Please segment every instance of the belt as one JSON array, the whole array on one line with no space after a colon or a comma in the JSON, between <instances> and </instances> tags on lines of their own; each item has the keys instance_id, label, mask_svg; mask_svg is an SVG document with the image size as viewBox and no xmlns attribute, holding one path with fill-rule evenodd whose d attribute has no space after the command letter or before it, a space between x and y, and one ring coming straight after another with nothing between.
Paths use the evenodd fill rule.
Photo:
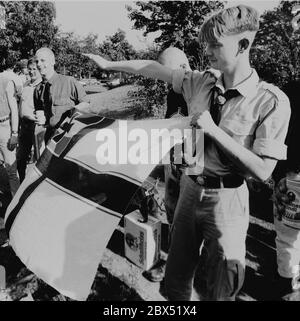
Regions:
<instances>
[{"instance_id":1,"label":"belt","mask_svg":"<svg viewBox=\"0 0 300 321\"><path fill-rule=\"evenodd\" d=\"M0 117L0 123L1 123L10 119L10 118L9 114L8 116Z\"/></svg>"},{"instance_id":2,"label":"belt","mask_svg":"<svg viewBox=\"0 0 300 321\"><path fill-rule=\"evenodd\" d=\"M210 177L202 175L189 175L190 178L196 183L204 187L213 189L226 188L236 188L242 185L244 181L244 178L240 176L234 176L214 177Z\"/></svg>"}]
</instances>

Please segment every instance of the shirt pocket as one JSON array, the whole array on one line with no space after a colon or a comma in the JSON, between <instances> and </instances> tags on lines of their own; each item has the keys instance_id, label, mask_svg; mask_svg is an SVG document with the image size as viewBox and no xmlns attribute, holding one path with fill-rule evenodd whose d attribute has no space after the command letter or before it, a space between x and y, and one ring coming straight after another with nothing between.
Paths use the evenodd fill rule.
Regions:
<instances>
[{"instance_id":1,"label":"shirt pocket","mask_svg":"<svg viewBox=\"0 0 300 321\"><path fill-rule=\"evenodd\" d=\"M56 96L58 97L54 97L53 101L53 105L56 106L70 106L72 105L72 101L71 103L70 99L64 97Z\"/></svg>"},{"instance_id":2,"label":"shirt pocket","mask_svg":"<svg viewBox=\"0 0 300 321\"><path fill-rule=\"evenodd\" d=\"M243 119L226 119L221 122L220 127L236 141L245 147L249 148L251 145L253 141L254 136L257 125L257 121L253 120Z\"/></svg>"},{"instance_id":3,"label":"shirt pocket","mask_svg":"<svg viewBox=\"0 0 300 321\"><path fill-rule=\"evenodd\" d=\"M73 105L71 100L70 102L70 99L63 97L55 97L53 101L52 111L53 115L58 115L63 113L68 110L72 108L74 104Z\"/></svg>"}]
</instances>

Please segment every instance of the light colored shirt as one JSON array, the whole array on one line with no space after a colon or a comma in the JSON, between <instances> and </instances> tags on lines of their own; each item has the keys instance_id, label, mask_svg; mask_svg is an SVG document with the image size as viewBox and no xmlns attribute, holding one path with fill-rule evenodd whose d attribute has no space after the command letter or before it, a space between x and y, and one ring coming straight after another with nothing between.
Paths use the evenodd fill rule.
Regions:
<instances>
[{"instance_id":1,"label":"light colored shirt","mask_svg":"<svg viewBox=\"0 0 300 321\"><path fill-rule=\"evenodd\" d=\"M41 82L41 79L37 79L34 83L27 83L24 88L21 96L20 105L20 116L21 118L25 117L31 119L35 117L34 110L35 112L34 105L33 95L35 87Z\"/></svg>"},{"instance_id":2,"label":"light colored shirt","mask_svg":"<svg viewBox=\"0 0 300 321\"><path fill-rule=\"evenodd\" d=\"M19 99L22 93L23 87L23 83L21 78L14 72L10 70L6 70L2 72L3 76L7 78L8 79L13 81L15 86L16 94L17 99Z\"/></svg>"},{"instance_id":3,"label":"light colored shirt","mask_svg":"<svg viewBox=\"0 0 300 321\"><path fill-rule=\"evenodd\" d=\"M284 143L288 128L290 116L290 105L288 97L276 86L260 80L254 68L251 75L241 83L235 87L229 89L235 89L239 91L240 95L226 102L222 109L219 127L232 137L235 141L256 154L263 157L267 157L279 160L286 159L287 147ZM215 85L225 92L222 74L209 71L186 71L178 69L173 71L172 79L174 91L178 93L182 93L187 103L189 115L210 109L211 90ZM229 162L222 162L215 143L205 146L204 155L204 170L203 174L209 176L224 176L232 173L234 165ZM238 171L235 167L234 171Z\"/></svg>"}]
</instances>

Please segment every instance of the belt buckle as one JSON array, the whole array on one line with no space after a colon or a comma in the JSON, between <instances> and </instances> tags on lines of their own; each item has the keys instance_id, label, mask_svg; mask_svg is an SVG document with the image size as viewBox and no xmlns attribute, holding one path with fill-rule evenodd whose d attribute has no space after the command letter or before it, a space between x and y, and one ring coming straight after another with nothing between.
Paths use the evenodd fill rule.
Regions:
<instances>
[{"instance_id":1,"label":"belt buckle","mask_svg":"<svg viewBox=\"0 0 300 321\"><path fill-rule=\"evenodd\" d=\"M200 176L197 176L196 181L199 185L204 186L205 184L205 182L206 176L202 175L198 175Z\"/></svg>"}]
</instances>

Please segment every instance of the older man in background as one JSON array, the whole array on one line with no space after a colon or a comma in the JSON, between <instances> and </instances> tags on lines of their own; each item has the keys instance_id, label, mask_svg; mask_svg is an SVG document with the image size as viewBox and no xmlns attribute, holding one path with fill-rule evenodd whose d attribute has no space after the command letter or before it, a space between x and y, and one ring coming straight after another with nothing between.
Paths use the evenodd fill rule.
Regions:
<instances>
[{"instance_id":1,"label":"older man in background","mask_svg":"<svg viewBox=\"0 0 300 321\"><path fill-rule=\"evenodd\" d=\"M59 74L54 70L55 62L55 57L53 52L50 48L42 47L35 54L37 67L42 77L42 81L36 88L34 92L34 105L36 111L44 111L46 131L45 136L45 142L47 143L55 133L55 131L64 120L67 117L71 116L76 109L80 111L86 111L89 106L89 100L83 87L72 77Z\"/></svg>"}]
</instances>

